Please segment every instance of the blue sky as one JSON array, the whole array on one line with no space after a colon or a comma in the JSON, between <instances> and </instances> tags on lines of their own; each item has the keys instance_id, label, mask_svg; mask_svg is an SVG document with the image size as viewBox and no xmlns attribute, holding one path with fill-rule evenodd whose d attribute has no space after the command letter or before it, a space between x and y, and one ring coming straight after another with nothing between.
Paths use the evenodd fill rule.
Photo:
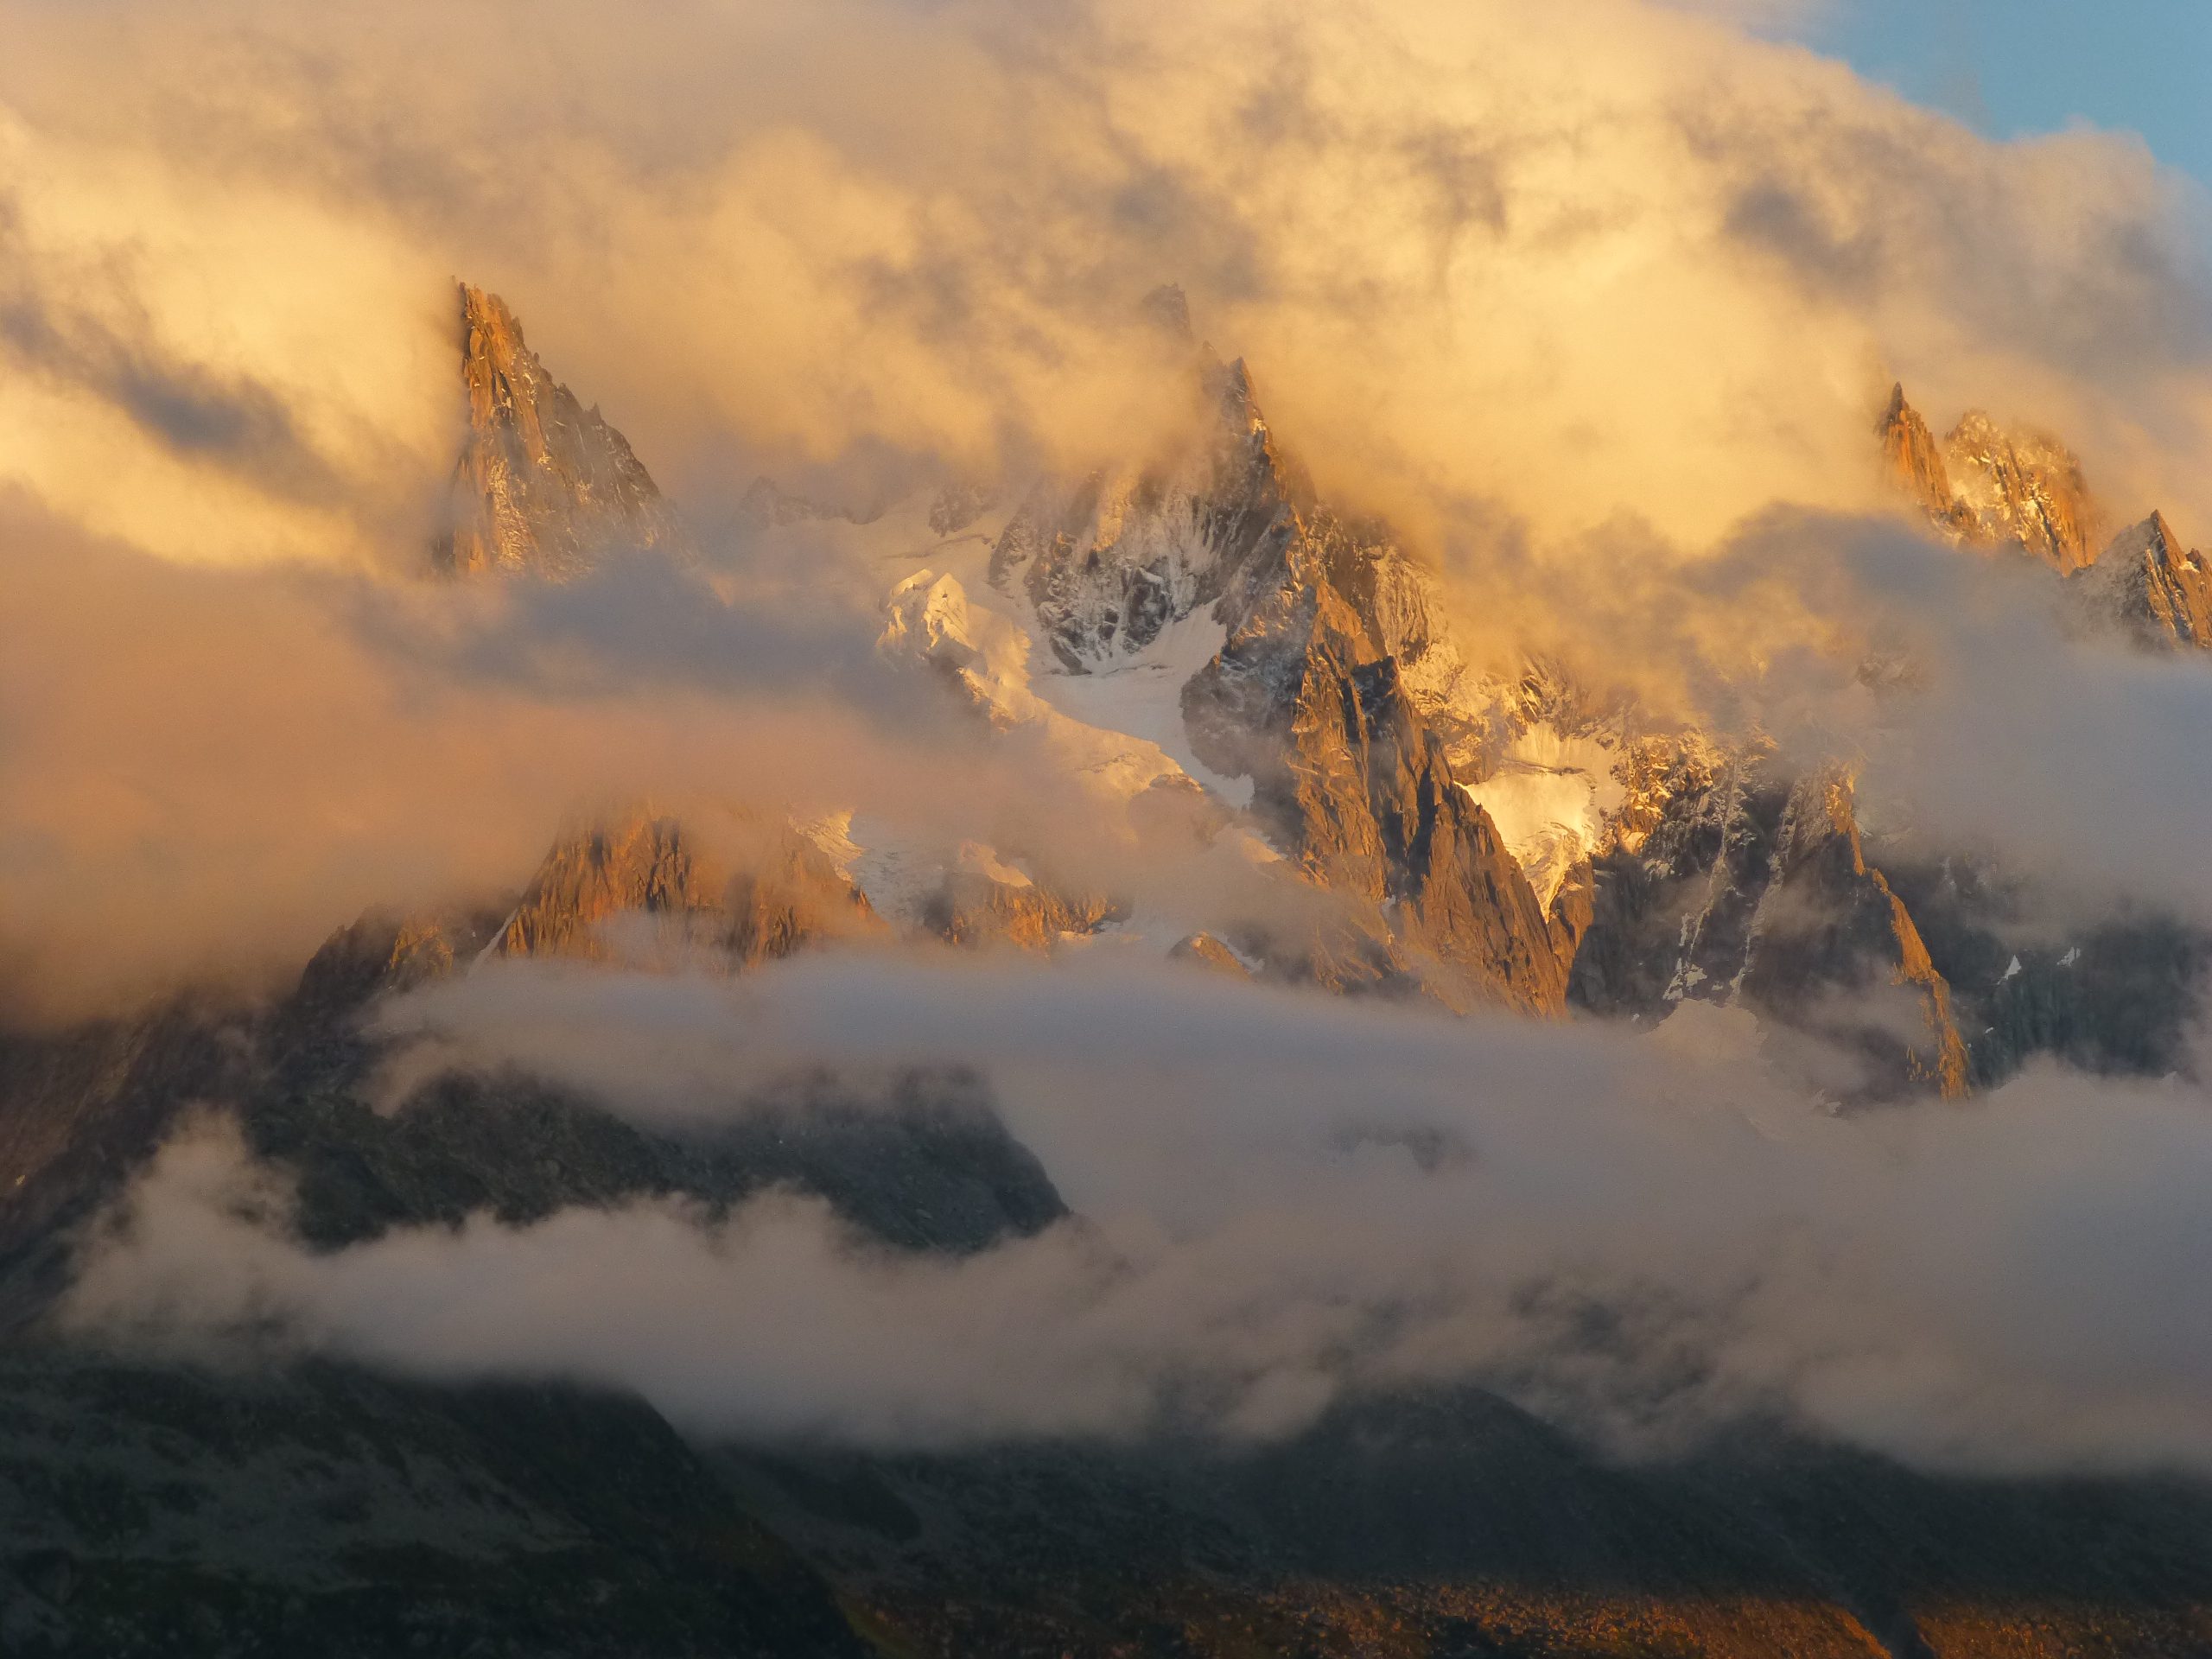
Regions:
<instances>
[{"instance_id":1,"label":"blue sky","mask_svg":"<svg viewBox=\"0 0 2212 1659\"><path fill-rule=\"evenodd\" d=\"M1823 0L1792 34L1818 48L1846 58L1865 74L1999 137L2054 130L2077 120L2141 133L2155 155L2212 188L2212 0Z\"/></svg>"}]
</instances>

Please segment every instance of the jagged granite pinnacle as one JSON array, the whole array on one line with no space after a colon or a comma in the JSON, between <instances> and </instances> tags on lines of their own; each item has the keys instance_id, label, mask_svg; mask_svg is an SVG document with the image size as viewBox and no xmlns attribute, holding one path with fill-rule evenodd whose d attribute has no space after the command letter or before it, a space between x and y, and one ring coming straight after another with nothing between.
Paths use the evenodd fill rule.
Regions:
<instances>
[{"instance_id":1,"label":"jagged granite pinnacle","mask_svg":"<svg viewBox=\"0 0 2212 1659\"><path fill-rule=\"evenodd\" d=\"M2149 518L2120 533L2092 567L2077 574L2071 582L2100 620L2116 621L2145 645L2158 648L2212 648L2212 576L2203 554L2185 546L2162 513L2154 512Z\"/></svg>"},{"instance_id":2,"label":"jagged granite pinnacle","mask_svg":"<svg viewBox=\"0 0 2212 1659\"><path fill-rule=\"evenodd\" d=\"M1961 499L1974 512L1984 541L1999 544L2012 543L2063 572L2081 569L2094 561L2101 512L2090 493L2079 460L2065 445L2045 433L2004 429L1981 410L1968 410L1945 441L1946 460Z\"/></svg>"},{"instance_id":3,"label":"jagged granite pinnacle","mask_svg":"<svg viewBox=\"0 0 2212 1659\"><path fill-rule=\"evenodd\" d=\"M1417 704L1391 645L1404 632L1401 587L1390 572L1402 554L1381 527L1340 518L1277 444L1242 360L1223 365L1201 348L1193 365L1205 436L1173 465L1126 467L1038 486L1016 511L992 553L991 584L1026 604L1040 638L1067 673L1106 670L1152 646L1171 626L1210 618L1224 630L1220 651L1182 687L1180 718L1198 760L1221 777L1250 780L1252 816L1268 839L1306 880L1344 902L1335 920L1294 938L1277 932L1258 951L1274 973L1331 986L1392 985L1418 989L1456 1007L1486 1001L1549 1014L1564 1010L1567 967L1544 907L1484 810L1459 787L1444 745Z\"/></svg>"},{"instance_id":4,"label":"jagged granite pinnacle","mask_svg":"<svg viewBox=\"0 0 2212 1659\"><path fill-rule=\"evenodd\" d=\"M1967 410L1940 445L1898 383L1874 427L1891 483L1944 533L1959 541L1989 547L2014 546L2068 574L2083 569L2094 561L2103 514L2085 479L2081 461L2064 443L2044 432L2005 428L1980 410Z\"/></svg>"},{"instance_id":5,"label":"jagged granite pinnacle","mask_svg":"<svg viewBox=\"0 0 2212 1659\"><path fill-rule=\"evenodd\" d=\"M448 529L434 547L434 563L454 573L501 572L567 580L582 574L607 554L649 548L688 551L688 539L677 518L622 435L553 378L525 343L520 325L502 299L469 283L458 283L467 432L450 489Z\"/></svg>"},{"instance_id":6,"label":"jagged granite pinnacle","mask_svg":"<svg viewBox=\"0 0 2212 1659\"><path fill-rule=\"evenodd\" d=\"M1932 521L1948 532L1962 537L1974 537L1979 531L1972 509L1957 498L1940 446L1923 417L1906 399L1901 382L1893 385L1891 398L1875 427L1891 481L1906 497L1919 505Z\"/></svg>"}]
</instances>

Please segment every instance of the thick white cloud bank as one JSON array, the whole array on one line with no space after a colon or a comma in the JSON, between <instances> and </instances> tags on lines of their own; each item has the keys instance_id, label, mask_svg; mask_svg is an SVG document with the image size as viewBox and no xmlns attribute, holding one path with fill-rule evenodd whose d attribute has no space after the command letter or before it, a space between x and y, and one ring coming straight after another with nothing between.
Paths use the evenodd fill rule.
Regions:
<instances>
[{"instance_id":1,"label":"thick white cloud bank","mask_svg":"<svg viewBox=\"0 0 2212 1659\"><path fill-rule=\"evenodd\" d=\"M435 1040L443 1060L531 1065L650 1125L699 1128L734 1110L745 1085L795 1065L979 1062L995 1082L1009 1128L1043 1157L1077 1217L962 1260L889 1253L847 1234L817 1203L770 1195L715 1225L673 1204L565 1211L536 1226L407 1230L326 1255L305 1253L283 1235L283 1198L217 1126L173 1144L90 1257L67 1313L80 1328L191 1350L304 1344L438 1376L565 1374L639 1390L693 1433L938 1446L1025 1434L1134 1434L1173 1421L1237 1436L1288 1433L1345 1391L1472 1378L1631 1454L1670 1452L1749 1416L1781 1420L1940 1468L2212 1467L2212 1338L2189 1317L2211 1260L2212 1103L2197 1089L2032 1074L1971 1105L1837 1119L1787 1092L1764 1073L1747 1018L1688 1007L1654 1035L1435 1017L1221 982L1195 971L819 957L730 982L513 966L425 991L388 1009L385 1028Z\"/></svg>"}]
</instances>

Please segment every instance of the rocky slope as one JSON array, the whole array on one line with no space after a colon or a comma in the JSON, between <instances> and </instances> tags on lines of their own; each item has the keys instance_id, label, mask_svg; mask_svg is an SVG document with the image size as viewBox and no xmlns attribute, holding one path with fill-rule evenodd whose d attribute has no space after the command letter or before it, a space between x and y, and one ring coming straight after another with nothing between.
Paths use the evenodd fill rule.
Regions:
<instances>
[{"instance_id":1,"label":"rocky slope","mask_svg":"<svg viewBox=\"0 0 2212 1659\"><path fill-rule=\"evenodd\" d=\"M1837 773L1792 777L1760 750L1723 753L1689 745L1675 760L1663 806L1649 830L1604 854L1594 872L1593 916L1573 963L1576 1001L1597 1012L1656 1020L1683 1000L1743 1004L1775 1027L1814 1038L1849 1065L1827 1081L1839 1098L1885 1098L1925 1091L1952 1098L1966 1091L1971 1068L1947 979L1936 967L1911 915L1881 871L1868 863L1847 780Z\"/></svg>"},{"instance_id":2,"label":"rocky slope","mask_svg":"<svg viewBox=\"0 0 2212 1659\"><path fill-rule=\"evenodd\" d=\"M733 971L896 931L1040 951L1136 925L1122 899L1052 875L1046 850L902 844L896 827L639 810L564 834L513 895L342 929L269 1005L183 1000L139 1020L0 1039L0 1647L10 1652L446 1652L1332 1655L2201 1655L2212 1647L2212 1495L2192 1481L2024 1483L1938 1479L1763 1431L1663 1467L1625 1469L1485 1394L1358 1401L1279 1446L1049 1445L893 1456L785 1445L700 1450L637 1402L560 1388L415 1389L329 1366L252 1379L107 1362L41 1337L75 1235L190 1109L224 1109L296 1192L302 1240L327 1249L405 1225L678 1195L720 1212L772 1185L814 1193L884 1249L970 1252L1067 1217L1049 1172L1006 1130L982 1081L955 1069L754 1087L696 1133L654 1130L529 1076L439 1071L391 1108L378 1000L506 958ZM1651 1022L1685 1000L1737 1003L1801 1050L1839 1103L1959 1094L2044 1052L2089 1069L2159 1072L2183 1062L2207 943L2161 918L2117 918L2079 941L2017 945L2017 893L1967 861L1902 863L1868 837L1842 772L1791 772L1763 744L1644 730L1539 664L1501 683L1459 659L1433 587L1383 527L1337 514L1277 442L1243 365L1198 359L1196 443L1082 480L1038 481L995 524L987 492L950 492L930 507L928 560L966 537L987 562L970 586L927 563L893 588L882 646L997 730L1042 733L1115 809L1176 813L1193 835L1264 842L1273 902L1166 933L1157 949L1198 969L1555 1014L1570 1007ZM462 290L470 414L447 567L564 579L619 548L682 548L682 530L620 435L553 381L496 298ZM1910 496L1946 533L2079 569L2097 517L2070 454L1969 418L1941 445L1898 391L1881 423L1882 453ZM2208 609L2201 563L2154 515L2069 584L2150 642L2202 645Z\"/></svg>"},{"instance_id":3,"label":"rocky slope","mask_svg":"<svg viewBox=\"0 0 2212 1659\"><path fill-rule=\"evenodd\" d=\"M253 1378L137 1366L54 1351L0 1356L0 1639L16 1655L473 1654L1059 1656L1086 1659L2196 1659L2212 1643L2212 1491L2191 1480L1976 1480L1928 1476L1760 1429L1669 1463L1624 1468L1479 1391L1389 1396L1338 1408L1290 1440L1255 1446L1075 1442L887 1455L795 1444L698 1449L640 1402L576 1389L512 1383L433 1389L319 1363Z\"/></svg>"},{"instance_id":4,"label":"rocky slope","mask_svg":"<svg viewBox=\"0 0 2212 1659\"><path fill-rule=\"evenodd\" d=\"M711 846L674 819L648 812L619 823L572 833L556 842L488 949L505 957L556 956L667 965L752 966L812 945L876 936L887 931L862 894L841 875L819 848L786 823L747 817L721 819L721 845Z\"/></svg>"}]
</instances>

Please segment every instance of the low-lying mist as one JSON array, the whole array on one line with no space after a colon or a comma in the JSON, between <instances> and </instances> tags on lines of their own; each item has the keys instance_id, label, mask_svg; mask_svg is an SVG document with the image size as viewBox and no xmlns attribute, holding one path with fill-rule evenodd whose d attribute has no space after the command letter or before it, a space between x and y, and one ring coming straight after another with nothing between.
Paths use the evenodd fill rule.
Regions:
<instances>
[{"instance_id":1,"label":"low-lying mist","mask_svg":"<svg viewBox=\"0 0 2212 1659\"><path fill-rule=\"evenodd\" d=\"M1431 1382L1478 1381L1627 1456L1677 1452L1744 1421L1779 1421L1940 1468L2212 1468L2212 1344L2185 1309L2211 1263L2212 1103L2197 1087L2033 1072L1974 1103L1837 1116L1777 1080L1747 1016L1688 1004L1656 1031L1467 1020L1236 984L1100 951L1055 968L937 957L802 957L731 982L508 963L398 998L380 1014L381 1033L453 1066L530 1069L645 1124L699 1134L740 1110L752 1086L795 1070L960 1061L983 1069L1010 1130L1040 1156L1074 1218L962 1259L893 1252L849 1232L818 1202L770 1194L716 1223L676 1203L565 1211L536 1225L412 1229L322 1255L287 1238L282 1186L216 1118L172 1143L90 1250L65 1316L80 1333L235 1360L318 1350L436 1376L554 1374L637 1389L695 1434L938 1446L1035 1434L1134 1436L1171 1426L1243 1437L1290 1433L1348 1393Z\"/></svg>"}]
</instances>

